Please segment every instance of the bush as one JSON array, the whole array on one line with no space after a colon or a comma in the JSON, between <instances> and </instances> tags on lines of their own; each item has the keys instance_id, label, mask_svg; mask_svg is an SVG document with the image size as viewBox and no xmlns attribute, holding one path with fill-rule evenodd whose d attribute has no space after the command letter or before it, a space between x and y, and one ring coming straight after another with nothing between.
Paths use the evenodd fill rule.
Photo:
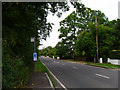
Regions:
<instances>
[{"instance_id":1,"label":"bush","mask_svg":"<svg viewBox=\"0 0 120 90\"><path fill-rule=\"evenodd\" d=\"M109 57L112 59L120 59L120 51L115 51L111 52Z\"/></svg>"},{"instance_id":2,"label":"bush","mask_svg":"<svg viewBox=\"0 0 120 90\"><path fill-rule=\"evenodd\" d=\"M19 87L23 87L23 86L27 81L29 78L29 67L25 66L22 59L18 57L10 57L9 55L5 55L4 57L3 55L3 65L2 63L3 67L2 65L3 70L2 73L3 78L2 79L2 84L3 86L1 87L6 88L12 88Z\"/></svg>"}]
</instances>

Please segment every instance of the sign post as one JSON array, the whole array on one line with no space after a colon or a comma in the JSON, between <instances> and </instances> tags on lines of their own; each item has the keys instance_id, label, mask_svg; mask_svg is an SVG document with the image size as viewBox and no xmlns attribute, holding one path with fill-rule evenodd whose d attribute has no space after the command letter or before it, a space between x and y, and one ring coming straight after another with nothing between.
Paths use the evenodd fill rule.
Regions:
<instances>
[{"instance_id":1,"label":"sign post","mask_svg":"<svg viewBox=\"0 0 120 90\"><path fill-rule=\"evenodd\" d=\"M33 53L33 59L36 63L37 59L37 53Z\"/></svg>"},{"instance_id":2,"label":"sign post","mask_svg":"<svg viewBox=\"0 0 120 90\"><path fill-rule=\"evenodd\" d=\"M37 57L36 48L35 37L33 37L32 39L31 37L31 42L34 42L34 51L33 56L33 60L35 63L35 73L36 71L36 65Z\"/></svg>"},{"instance_id":3,"label":"sign post","mask_svg":"<svg viewBox=\"0 0 120 90\"><path fill-rule=\"evenodd\" d=\"M37 53L33 53L33 59L35 63L35 73L36 71L36 65L37 57Z\"/></svg>"}]
</instances>

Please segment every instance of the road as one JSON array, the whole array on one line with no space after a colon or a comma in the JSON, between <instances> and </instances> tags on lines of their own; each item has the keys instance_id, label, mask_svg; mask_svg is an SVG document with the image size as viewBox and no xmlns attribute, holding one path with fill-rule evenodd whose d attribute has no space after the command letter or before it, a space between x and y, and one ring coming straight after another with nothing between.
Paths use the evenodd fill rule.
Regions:
<instances>
[{"instance_id":1,"label":"road","mask_svg":"<svg viewBox=\"0 0 120 90\"><path fill-rule=\"evenodd\" d=\"M47 67L57 78L66 88L118 88L118 71L107 69L91 66L78 63L74 63L61 60L57 60L41 56L40 59Z\"/></svg>"}]
</instances>

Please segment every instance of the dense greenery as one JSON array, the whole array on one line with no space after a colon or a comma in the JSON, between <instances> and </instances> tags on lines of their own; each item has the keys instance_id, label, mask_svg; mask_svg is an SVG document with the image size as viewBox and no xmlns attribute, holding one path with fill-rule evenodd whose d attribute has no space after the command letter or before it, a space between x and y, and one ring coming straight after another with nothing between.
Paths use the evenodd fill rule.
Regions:
<instances>
[{"instance_id":1,"label":"dense greenery","mask_svg":"<svg viewBox=\"0 0 120 90\"><path fill-rule=\"evenodd\" d=\"M51 48L53 47L49 46L45 48L44 49L39 51L39 55L43 56L41 55L45 56L54 57L52 56L57 57L56 50L56 48Z\"/></svg>"},{"instance_id":2,"label":"dense greenery","mask_svg":"<svg viewBox=\"0 0 120 90\"><path fill-rule=\"evenodd\" d=\"M89 28L90 30L89 31L85 31L80 34L77 38L76 45L76 51L77 55L81 56L85 56L90 58L92 57L94 58L96 54L96 40L95 42L96 32L95 25L91 23L89 24ZM112 28L101 25L98 24L97 31L98 29L99 45L99 49L98 47L99 53L99 57L102 57L105 61L107 57L109 57L110 54L113 48L112 49L113 43L114 39L115 41L115 36L113 34L114 30Z\"/></svg>"},{"instance_id":3,"label":"dense greenery","mask_svg":"<svg viewBox=\"0 0 120 90\"><path fill-rule=\"evenodd\" d=\"M96 33L95 16L95 11L97 16L97 21L98 39L98 46L99 58L102 57L104 61L105 62L106 62L106 58L111 56L112 50L118 50L120 49L119 45L120 46L120 22L119 18L116 22L116 20L109 21L105 14L98 10L97 11L91 10L92 9L86 7L81 3L74 2L73 4L76 9L77 10L73 12L69 15L64 20L60 22L60 26L61 26L59 30L58 30L61 34L60 33L59 37L61 40L61 42L60 42L56 45L60 47L58 48L59 52L60 50L64 53L61 53L61 57L63 55L67 55L69 52L69 57L72 56L88 57L88 59L92 59L92 62L94 59L92 58L96 57ZM59 45L60 44L62 45Z\"/></svg>"},{"instance_id":4,"label":"dense greenery","mask_svg":"<svg viewBox=\"0 0 120 90\"><path fill-rule=\"evenodd\" d=\"M54 47L49 46L41 50L39 50L39 55L42 56L48 56L52 58L58 58L56 57L65 58L68 59L66 58L71 58L73 57L69 55L71 55L69 51L68 53L69 49L69 46L65 45L64 47L64 43L58 42L58 44Z\"/></svg>"},{"instance_id":5,"label":"dense greenery","mask_svg":"<svg viewBox=\"0 0 120 90\"><path fill-rule=\"evenodd\" d=\"M69 48L71 47L63 42L57 42L59 43L55 46L56 50L56 54L61 58L72 58L72 56L70 56L72 52L73 51L69 52L71 50Z\"/></svg>"},{"instance_id":6,"label":"dense greenery","mask_svg":"<svg viewBox=\"0 0 120 90\"><path fill-rule=\"evenodd\" d=\"M3 88L7 88L20 87L27 81L29 77L29 73L32 67L32 62L33 64L32 58L33 58L32 56L34 44L30 42L30 38L35 36L36 40L36 47L38 47L39 43L39 39L38 41L39 35L41 39L46 39L47 36L49 36L49 34L52 28L52 24L47 22L46 16L47 18L48 14L48 13L52 13L58 16L60 16L62 11L66 11L70 9L69 8L67 4L63 2L64 3L57 3L53 2L49 3L44 2L38 3L29 3L31 2L22 3L16 2L18 3L2 3L2 17L3 23L2 21L3 26L2 27L3 31L2 33L3 37L2 39L3 53L2 51L3 59L3 70L2 74L3 74L2 82ZM39 32L38 34L38 30L40 30Z\"/></svg>"},{"instance_id":7,"label":"dense greenery","mask_svg":"<svg viewBox=\"0 0 120 90\"><path fill-rule=\"evenodd\" d=\"M110 54L109 58L114 59L120 59L120 50L113 50Z\"/></svg>"},{"instance_id":8,"label":"dense greenery","mask_svg":"<svg viewBox=\"0 0 120 90\"><path fill-rule=\"evenodd\" d=\"M79 36L82 32L87 31L91 31L89 30L90 28L88 27L90 22L95 22L95 11L90 9L90 8L85 7L82 3L76 3L78 2L74 3L75 8L76 6L76 11L74 11L69 15L64 20L60 22L60 26L61 26L59 30L58 30L61 34L59 36L60 39L62 39L61 43L64 43L64 45L68 46L68 52L71 52L68 54L72 54L69 56L74 56L75 54L75 47L78 34ZM97 17L98 19L98 23L101 24L106 25L108 23L108 19L105 15L105 14L98 10L97 12L96 10ZM93 47L94 49L94 46Z\"/></svg>"},{"instance_id":9,"label":"dense greenery","mask_svg":"<svg viewBox=\"0 0 120 90\"><path fill-rule=\"evenodd\" d=\"M22 58L15 57L5 56L7 57L3 57L3 61L4 60L2 65L3 67L3 71L2 69L3 75L2 74L3 82L2 80L3 84L3 88L11 87L12 85L12 89L14 86L14 88L18 87L22 87L25 85L28 80L30 75L28 71L29 71L29 67L27 65L26 67L22 59Z\"/></svg>"},{"instance_id":10,"label":"dense greenery","mask_svg":"<svg viewBox=\"0 0 120 90\"><path fill-rule=\"evenodd\" d=\"M61 42L58 42L58 43L55 47L48 50L48 47L41 51L41 52L45 52L42 55L53 57L51 56L58 56L61 58L74 58L74 56L81 57L87 57L88 61L93 61L96 56L96 30L98 31L98 48L99 58L102 57L105 63L107 61L107 57L113 57L112 53L114 53L113 50L117 50L118 51L120 48L120 19L116 20L109 21L105 14L98 10L97 11L91 10L92 9L85 7L82 3L78 3L76 2L71 4L76 8L76 11L74 11L69 15L62 21L60 22L60 26L61 26L58 30L60 33L59 37L61 40ZM97 16L97 27L96 29L95 21L95 12ZM118 58L119 53L118 52L115 53L117 53L114 58ZM54 54L53 54L50 52L54 52Z\"/></svg>"},{"instance_id":11,"label":"dense greenery","mask_svg":"<svg viewBox=\"0 0 120 90\"><path fill-rule=\"evenodd\" d=\"M52 29L52 23L47 22L47 17L49 13L51 13L60 17L63 11L65 11L64 12L69 10L69 6L64 2L56 3L58 2L53 2L29 3L31 2L22 3L16 2L18 3L4 3L6 2L2 3L2 15L2 25L3 23L2 30L3 28L2 37L2 54L3 59L2 66L3 70L2 74L3 74L2 82L3 88L24 87L22 86L26 83L29 78L29 74L33 64L32 56L34 51L33 50L34 44L30 42L30 37L35 37L36 39L36 46L38 49L39 43L39 41L43 39L45 40L49 36ZM42 55L53 57L53 56L63 58L74 58L74 56L87 57L92 58L96 56L96 36L95 15L95 11L90 9L90 8L85 7L82 3L72 2L71 2L76 9L77 10L73 12L69 15L64 20L60 22L60 28L58 31L60 32L60 36L58 37L62 40L54 47L50 47L50 46L40 51L39 54ZM111 56L112 51L114 50L118 53L117 56L119 56L120 44L120 19L116 20L109 21L105 14L98 10L96 12L98 23L97 28L98 32L99 44L99 57L102 57L106 62L106 58Z\"/></svg>"}]
</instances>

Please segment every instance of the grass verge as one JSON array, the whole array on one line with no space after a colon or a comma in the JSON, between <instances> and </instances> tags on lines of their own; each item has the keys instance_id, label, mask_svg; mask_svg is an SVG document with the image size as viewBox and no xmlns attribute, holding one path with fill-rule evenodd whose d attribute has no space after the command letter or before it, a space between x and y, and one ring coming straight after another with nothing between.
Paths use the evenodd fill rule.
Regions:
<instances>
[{"instance_id":1,"label":"grass verge","mask_svg":"<svg viewBox=\"0 0 120 90\"><path fill-rule=\"evenodd\" d=\"M113 69L117 69L120 68L120 65L115 65L108 63L94 63L88 62L85 64L90 65L97 66L105 68Z\"/></svg>"},{"instance_id":2,"label":"grass verge","mask_svg":"<svg viewBox=\"0 0 120 90\"><path fill-rule=\"evenodd\" d=\"M120 65L116 65L108 63L95 63L91 62L79 61L71 59L66 59L63 61L68 61L81 63L89 65L101 67L111 69L116 69L120 68Z\"/></svg>"},{"instance_id":3,"label":"grass verge","mask_svg":"<svg viewBox=\"0 0 120 90\"><path fill-rule=\"evenodd\" d=\"M47 73L54 87L56 87L56 84L51 76L49 72L42 62L38 59L36 63L36 72L40 72Z\"/></svg>"}]
</instances>

